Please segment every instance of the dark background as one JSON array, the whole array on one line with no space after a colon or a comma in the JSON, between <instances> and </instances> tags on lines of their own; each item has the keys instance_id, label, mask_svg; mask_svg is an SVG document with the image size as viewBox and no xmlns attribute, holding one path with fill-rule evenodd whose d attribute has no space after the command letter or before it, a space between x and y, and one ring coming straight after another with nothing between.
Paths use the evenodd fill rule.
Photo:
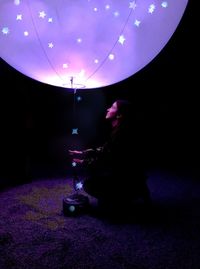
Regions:
<instances>
[{"instance_id":1,"label":"dark background","mask_svg":"<svg viewBox=\"0 0 200 269\"><path fill-rule=\"evenodd\" d=\"M155 59L144 68L128 79L114 85L98 89L77 91L76 95L64 89L47 85L28 78L14 69L2 60L0 60L0 77L1 81L0 102L0 150L1 160L0 173L1 185L27 181L36 178L56 176L65 176L70 170L70 163L67 152L68 148L95 145L102 142L106 128L104 121L105 110L115 99L124 98L131 100L135 106L136 117L142 128L148 168L160 168L171 169L180 173L189 173L194 174L198 177L200 168L199 167L199 117L200 113L198 96L199 84L196 70L198 70L196 40L197 33L194 12L194 2L190 1L181 21L171 39ZM79 134L71 136L72 127L79 127ZM78 102L74 97L81 96L82 100Z\"/></svg>"}]
</instances>

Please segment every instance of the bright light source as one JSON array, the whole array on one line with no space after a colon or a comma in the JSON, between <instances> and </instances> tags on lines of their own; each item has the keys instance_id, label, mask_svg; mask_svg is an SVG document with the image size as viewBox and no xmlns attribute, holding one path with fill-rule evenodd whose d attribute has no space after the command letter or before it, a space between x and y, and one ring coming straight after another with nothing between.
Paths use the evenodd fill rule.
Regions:
<instances>
[{"instance_id":1,"label":"bright light source","mask_svg":"<svg viewBox=\"0 0 200 269\"><path fill-rule=\"evenodd\" d=\"M73 1L67 0L0 0L0 56L9 64L21 73L41 82L56 86L68 88L97 88L113 84L132 76L150 62L164 47L176 29L186 8L188 0L169 0L165 1L157 0L139 0L135 1L125 0L79 0ZM73 85L69 82L73 76Z\"/></svg>"}]
</instances>

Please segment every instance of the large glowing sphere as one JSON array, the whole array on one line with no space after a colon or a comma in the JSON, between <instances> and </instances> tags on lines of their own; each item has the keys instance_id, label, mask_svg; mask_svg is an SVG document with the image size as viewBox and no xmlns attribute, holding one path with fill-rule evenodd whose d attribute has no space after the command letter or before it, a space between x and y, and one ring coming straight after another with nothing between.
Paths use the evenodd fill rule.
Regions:
<instances>
[{"instance_id":1,"label":"large glowing sphere","mask_svg":"<svg viewBox=\"0 0 200 269\"><path fill-rule=\"evenodd\" d=\"M139 0L135 1L125 0L0 0L0 56L10 65L25 75L41 82L56 86L68 88L97 88L113 84L132 76L150 62L161 50L166 44L176 29L186 8L188 0Z\"/></svg>"}]
</instances>

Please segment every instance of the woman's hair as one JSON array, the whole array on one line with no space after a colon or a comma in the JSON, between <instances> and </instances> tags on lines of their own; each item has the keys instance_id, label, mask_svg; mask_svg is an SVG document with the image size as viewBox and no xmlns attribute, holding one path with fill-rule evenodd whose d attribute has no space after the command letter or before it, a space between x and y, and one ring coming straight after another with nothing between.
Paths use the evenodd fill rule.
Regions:
<instances>
[{"instance_id":1,"label":"woman's hair","mask_svg":"<svg viewBox=\"0 0 200 269\"><path fill-rule=\"evenodd\" d=\"M122 116L125 120L126 118L128 119L131 115L131 107L132 109L131 103L127 100L119 99L115 101L117 105L118 113L118 114L122 115Z\"/></svg>"}]
</instances>

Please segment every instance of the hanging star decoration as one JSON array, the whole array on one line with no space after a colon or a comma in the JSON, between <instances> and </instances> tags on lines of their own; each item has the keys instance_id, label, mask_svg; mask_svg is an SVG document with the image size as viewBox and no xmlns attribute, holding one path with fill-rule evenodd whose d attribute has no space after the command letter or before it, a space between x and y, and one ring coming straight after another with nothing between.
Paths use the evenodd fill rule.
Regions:
<instances>
[{"instance_id":1,"label":"hanging star decoration","mask_svg":"<svg viewBox=\"0 0 200 269\"><path fill-rule=\"evenodd\" d=\"M78 128L73 128L72 130L72 134L78 134Z\"/></svg>"},{"instance_id":2,"label":"hanging star decoration","mask_svg":"<svg viewBox=\"0 0 200 269\"><path fill-rule=\"evenodd\" d=\"M82 99L82 97L81 96L77 96L77 100L79 103Z\"/></svg>"},{"instance_id":3,"label":"hanging star decoration","mask_svg":"<svg viewBox=\"0 0 200 269\"><path fill-rule=\"evenodd\" d=\"M83 183L82 182L78 182L77 184L76 182L76 190L81 190L83 187Z\"/></svg>"},{"instance_id":4,"label":"hanging star decoration","mask_svg":"<svg viewBox=\"0 0 200 269\"><path fill-rule=\"evenodd\" d=\"M74 160L72 163L72 167L76 167L77 164Z\"/></svg>"}]
</instances>

